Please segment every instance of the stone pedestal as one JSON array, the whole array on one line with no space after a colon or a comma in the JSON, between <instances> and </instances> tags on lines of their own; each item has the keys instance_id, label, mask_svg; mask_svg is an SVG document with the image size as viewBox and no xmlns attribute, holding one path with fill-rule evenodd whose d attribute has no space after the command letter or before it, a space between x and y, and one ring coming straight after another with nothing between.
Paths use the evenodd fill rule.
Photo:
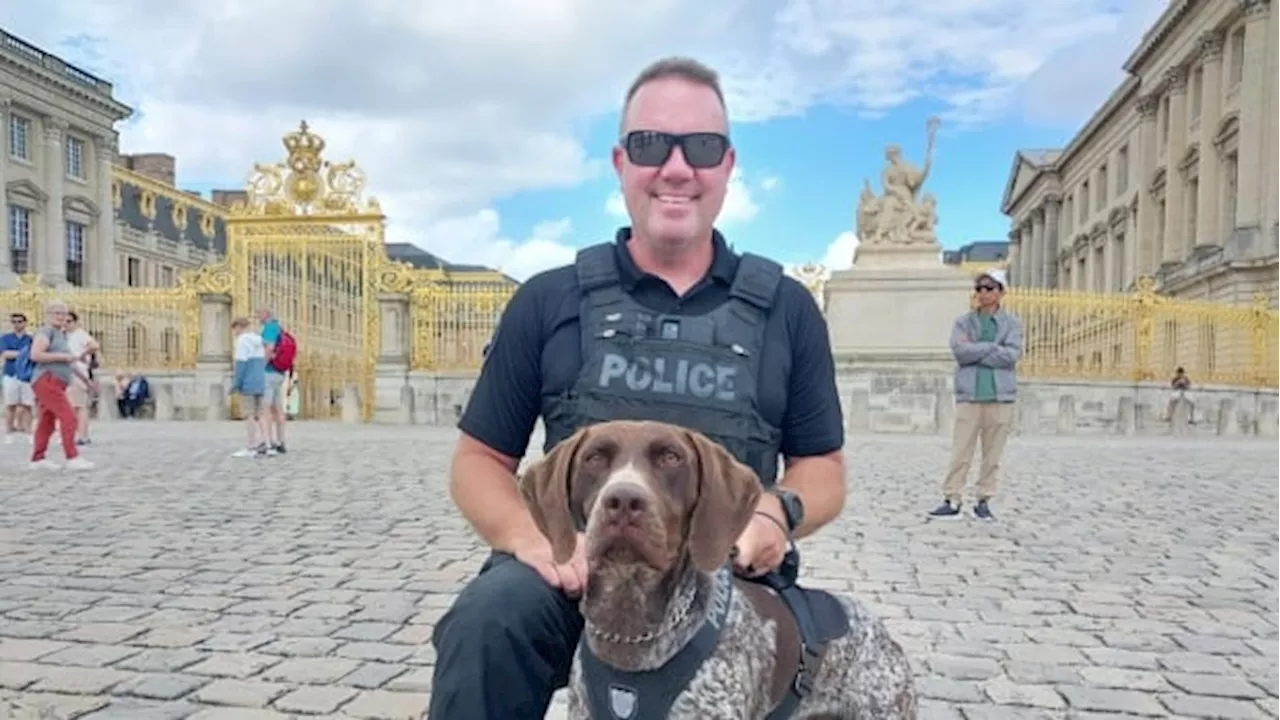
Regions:
<instances>
[{"instance_id":1,"label":"stone pedestal","mask_svg":"<svg viewBox=\"0 0 1280 720\"><path fill-rule=\"evenodd\" d=\"M834 354L839 361L928 368L941 371L953 367L954 361L949 348L949 334L956 318L970 307L973 278L941 262L941 247L935 243L921 246L859 248L851 269L833 272L825 287L825 307Z\"/></svg>"}]
</instances>

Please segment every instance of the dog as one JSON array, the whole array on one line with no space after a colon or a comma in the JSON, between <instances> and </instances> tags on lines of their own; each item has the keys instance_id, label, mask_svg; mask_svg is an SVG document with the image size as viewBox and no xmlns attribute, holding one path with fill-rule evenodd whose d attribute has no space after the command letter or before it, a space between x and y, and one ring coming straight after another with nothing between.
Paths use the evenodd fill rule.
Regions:
<instances>
[{"instance_id":1,"label":"dog","mask_svg":"<svg viewBox=\"0 0 1280 720\"><path fill-rule=\"evenodd\" d=\"M580 605L586 623L569 679L569 715L572 720L645 720L664 716L677 720L771 720L797 683L805 654L797 617L776 592L757 582L733 577L728 560L735 542L753 516L763 489L754 472L704 435L661 422L617 421L589 425L556 445L522 474L519 489L539 529L549 540L556 563L567 563L575 551L578 531L585 532L587 581ZM826 595L847 621L847 632L827 642L816 668L807 664L806 691L787 716L795 720L898 720L918 717L918 701L909 660L882 623L854 598ZM689 660L691 650L705 645L695 663Z\"/></svg>"}]
</instances>

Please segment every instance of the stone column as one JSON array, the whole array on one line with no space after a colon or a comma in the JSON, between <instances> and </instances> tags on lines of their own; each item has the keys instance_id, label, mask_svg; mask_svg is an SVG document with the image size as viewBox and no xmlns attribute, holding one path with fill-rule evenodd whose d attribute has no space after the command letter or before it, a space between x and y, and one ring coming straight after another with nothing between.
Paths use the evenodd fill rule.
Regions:
<instances>
[{"instance_id":1,"label":"stone column","mask_svg":"<svg viewBox=\"0 0 1280 720\"><path fill-rule=\"evenodd\" d=\"M1159 262L1159 239L1155 237L1156 223L1156 207L1149 190L1149 184L1156 165L1158 95L1150 94L1139 98L1137 107L1140 117L1137 171L1132 181L1137 185L1138 216L1137 234L1133 241L1135 246L1133 272L1134 276L1151 275Z\"/></svg>"},{"instance_id":2,"label":"stone column","mask_svg":"<svg viewBox=\"0 0 1280 720\"><path fill-rule=\"evenodd\" d=\"M1197 226L1194 230L1196 248L1223 244L1218 201L1222 190L1221 165L1214 143L1221 107L1222 95L1221 78L1222 70L1223 36L1220 31L1214 30L1202 34L1199 40L1199 49L1203 64L1201 94L1201 110L1199 132L1199 181L1197 203Z\"/></svg>"},{"instance_id":3,"label":"stone column","mask_svg":"<svg viewBox=\"0 0 1280 720\"><path fill-rule=\"evenodd\" d=\"M47 285L61 287L66 285L66 264L67 252L63 202L66 171L63 153L63 138L68 126L62 119L46 117L44 129L45 153L45 189L48 196L44 209L44 231L39 246L37 267Z\"/></svg>"},{"instance_id":4,"label":"stone column","mask_svg":"<svg viewBox=\"0 0 1280 720\"><path fill-rule=\"evenodd\" d=\"M1163 239L1160 263L1165 266L1177 264L1187 257L1184 241L1186 234L1185 184L1178 167L1186 151L1187 125L1186 91L1187 87L1187 67L1177 66L1166 70L1165 82L1169 96L1169 129L1165 160L1166 176L1165 199L1165 235Z\"/></svg>"},{"instance_id":5,"label":"stone column","mask_svg":"<svg viewBox=\"0 0 1280 720\"><path fill-rule=\"evenodd\" d=\"M1008 233L1009 245L1008 261L1009 273L1009 281L1011 286L1020 287L1024 286L1023 277L1020 265L1021 260L1020 245L1020 234L1016 228Z\"/></svg>"},{"instance_id":6,"label":"stone column","mask_svg":"<svg viewBox=\"0 0 1280 720\"><path fill-rule=\"evenodd\" d=\"M1263 150L1266 140L1265 116L1263 110L1267 88L1274 85L1274 75L1267 79L1266 35L1271 6L1270 0L1239 0L1245 16L1245 29L1242 78L1239 87L1239 107L1237 209L1234 227L1252 234L1257 232L1261 223L1262 188L1270 187L1270 183L1263 175Z\"/></svg>"},{"instance_id":7,"label":"stone column","mask_svg":"<svg viewBox=\"0 0 1280 720\"><path fill-rule=\"evenodd\" d=\"M116 285L117 265L115 250L115 233L114 210L112 187L112 168L116 153L116 141L113 136L96 137L95 150L97 165L97 197L95 201L100 209L96 221L96 240L93 244L91 276L96 287L110 287Z\"/></svg>"},{"instance_id":8,"label":"stone column","mask_svg":"<svg viewBox=\"0 0 1280 720\"><path fill-rule=\"evenodd\" d=\"M1050 194L1045 197L1042 240L1044 248L1044 256L1040 265L1043 275L1042 280L1044 287L1054 287L1058 286L1057 259L1060 242L1060 212L1062 200L1058 194Z\"/></svg>"},{"instance_id":9,"label":"stone column","mask_svg":"<svg viewBox=\"0 0 1280 720\"><path fill-rule=\"evenodd\" d=\"M1046 273L1044 268L1048 255L1045 241L1044 226L1044 216L1042 207L1036 207L1032 212L1030 220L1031 226L1032 245L1034 249L1033 265L1031 269L1032 283L1038 287L1046 287L1044 280Z\"/></svg>"},{"instance_id":10,"label":"stone column","mask_svg":"<svg viewBox=\"0 0 1280 720\"><path fill-rule=\"evenodd\" d=\"M1021 221L1016 231L1019 236L1019 243L1021 248L1020 265L1020 285L1024 287L1034 287L1033 275L1030 270L1032 266L1035 250L1032 240L1029 224Z\"/></svg>"},{"instance_id":11,"label":"stone column","mask_svg":"<svg viewBox=\"0 0 1280 720\"><path fill-rule=\"evenodd\" d=\"M7 195L6 187L7 181L5 171L9 162L8 153L8 138L9 116L12 100L7 94L0 94L0 132L4 132L0 137L0 166L0 211L3 215L0 219L4 224L4 230L0 231L0 286L11 284L12 276L10 265L11 254L10 250L12 241L7 228L8 224Z\"/></svg>"}]
</instances>

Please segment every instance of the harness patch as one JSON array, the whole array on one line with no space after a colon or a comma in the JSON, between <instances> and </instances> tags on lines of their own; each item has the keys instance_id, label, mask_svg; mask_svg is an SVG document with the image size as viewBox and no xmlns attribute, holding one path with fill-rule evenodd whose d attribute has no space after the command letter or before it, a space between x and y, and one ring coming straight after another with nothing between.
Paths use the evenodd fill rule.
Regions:
<instances>
[{"instance_id":1,"label":"harness patch","mask_svg":"<svg viewBox=\"0 0 1280 720\"><path fill-rule=\"evenodd\" d=\"M633 720L637 707L637 696L635 690L615 684L609 686L609 694L610 710L615 720Z\"/></svg>"},{"instance_id":2,"label":"harness patch","mask_svg":"<svg viewBox=\"0 0 1280 720\"><path fill-rule=\"evenodd\" d=\"M672 359L664 357L633 356L630 360L615 352L606 352L603 357L598 383L600 388L617 388L621 385L633 392L649 392L657 394L689 395L702 399L714 399L725 402L734 402L737 398L736 380L739 368L736 366L693 361L683 358Z\"/></svg>"}]
</instances>

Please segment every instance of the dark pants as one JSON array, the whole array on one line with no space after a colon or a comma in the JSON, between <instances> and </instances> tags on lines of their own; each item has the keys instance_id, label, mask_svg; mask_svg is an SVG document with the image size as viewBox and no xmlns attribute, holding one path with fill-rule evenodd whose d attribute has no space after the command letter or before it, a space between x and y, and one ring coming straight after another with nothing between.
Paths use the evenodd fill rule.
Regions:
<instances>
[{"instance_id":1,"label":"dark pants","mask_svg":"<svg viewBox=\"0 0 1280 720\"><path fill-rule=\"evenodd\" d=\"M571 663L584 624L576 602L548 584L533 570L506 553L493 553L476 577L467 585L433 631L433 644L437 653L428 718L432 720L539 720L544 717L554 691L567 685Z\"/></svg>"},{"instance_id":2,"label":"dark pants","mask_svg":"<svg viewBox=\"0 0 1280 720\"><path fill-rule=\"evenodd\" d=\"M138 409L142 402L136 398L122 397L117 400L117 405L121 418L135 417Z\"/></svg>"}]
</instances>

